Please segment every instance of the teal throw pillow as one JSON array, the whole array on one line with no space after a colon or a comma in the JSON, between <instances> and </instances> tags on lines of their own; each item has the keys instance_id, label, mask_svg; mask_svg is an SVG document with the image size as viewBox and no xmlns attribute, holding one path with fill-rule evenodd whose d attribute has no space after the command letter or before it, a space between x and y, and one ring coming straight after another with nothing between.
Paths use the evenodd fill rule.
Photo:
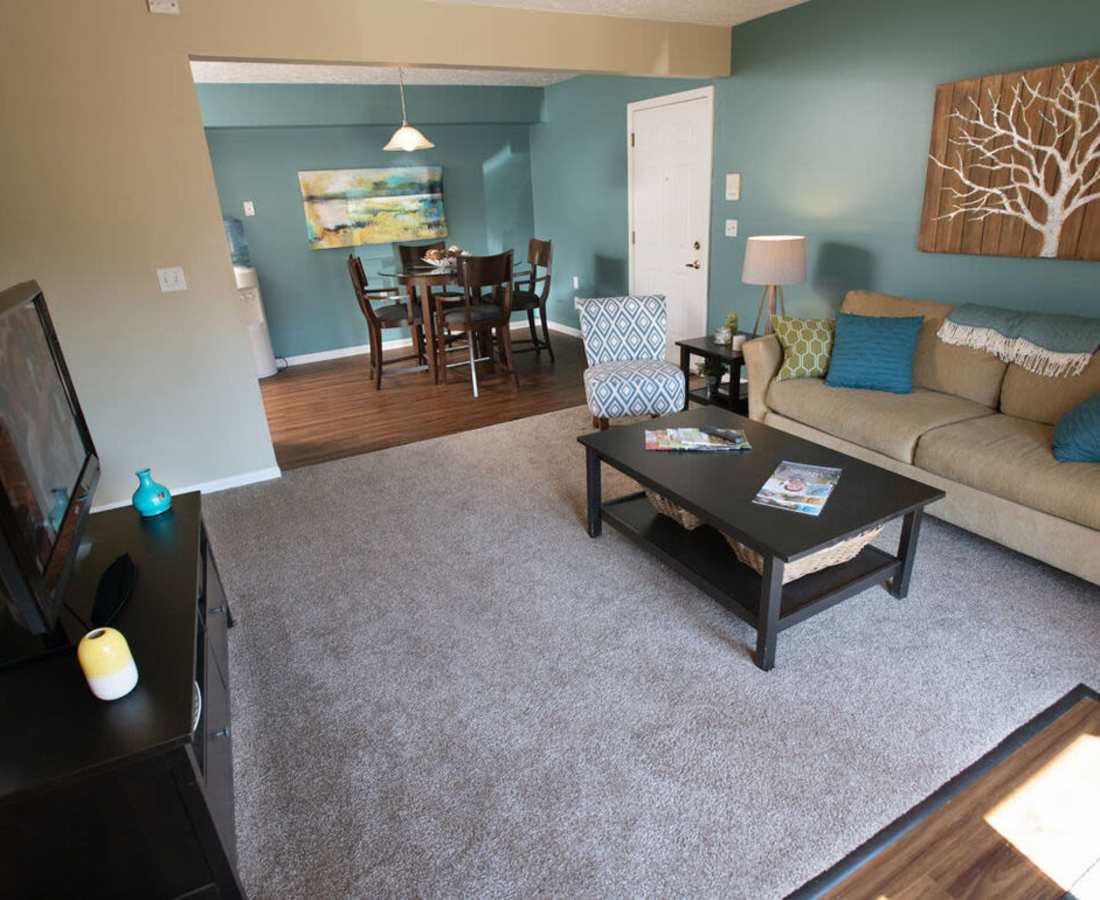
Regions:
<instances>
[{"instance_id":1,"label":"teal throw pillow","mask_svg":"<svg viewBox=\"0 0 1100 900\"><path fill-rule=\"evenodd\" d=\"M923 317L877 317L838 313L836 319L834 344L826 381L832 387L862 388L902 394L911 393L913 388L912 377L914 360Z\"/></svg>"},{"instance_id":2,"label":"teal throw pillow","mask_svg":"<svg viewBox=\"0 0 1100 900\"><path fill-rule=\"evenodd\" d=\"M1100 393L1097 393L1063 415L1055 428L1053 439L1053 451L1056 459L1067 462L1100 462Z\"/></svg>"}]
</instances>

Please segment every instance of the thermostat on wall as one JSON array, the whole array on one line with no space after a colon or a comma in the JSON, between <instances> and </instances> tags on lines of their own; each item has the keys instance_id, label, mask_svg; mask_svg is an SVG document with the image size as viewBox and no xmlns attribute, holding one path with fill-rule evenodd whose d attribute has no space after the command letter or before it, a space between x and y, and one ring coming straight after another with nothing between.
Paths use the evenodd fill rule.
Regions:
<instances>
[{"instance_id":1,"label":"thermostat on wall","mask_svg":"<svg viewBox=\"0 0 1100 900\"><path fill-rule=\"evenodd\" d=\"M150 13L161 14L180 15L180 4L179 0L147 0Z\"/></svg>"}]
</instances>

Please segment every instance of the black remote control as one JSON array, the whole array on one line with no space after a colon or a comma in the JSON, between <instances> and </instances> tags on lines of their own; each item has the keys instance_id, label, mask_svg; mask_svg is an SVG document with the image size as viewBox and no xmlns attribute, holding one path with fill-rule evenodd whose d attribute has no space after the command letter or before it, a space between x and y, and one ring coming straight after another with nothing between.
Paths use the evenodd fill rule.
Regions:
<instances>
[{"instance_id":1,"label":"black remote control","mask_svg":"<svg viewBox=\"0 0 1100 900\"><path fill-rule=\"evenodd\" d=\"M132 594L137 580L137 567L128 553L120 556L107 568L99 580L90 623L93 628L108 626L114 621Z\"/></svg>"}]
</instances>

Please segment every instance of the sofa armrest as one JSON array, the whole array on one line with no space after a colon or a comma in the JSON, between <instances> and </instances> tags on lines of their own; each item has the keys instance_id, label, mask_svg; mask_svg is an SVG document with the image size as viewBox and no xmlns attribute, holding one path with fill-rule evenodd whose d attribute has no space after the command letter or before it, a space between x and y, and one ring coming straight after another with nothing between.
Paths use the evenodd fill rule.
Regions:
<instances>
[{"instance_id":1,"label":"sofa armrest","mask_svg":"<svg viewBox=\"0 0 1100 900\"><path fill-rule=\"evenodd\" d=\"M783 357L782 347L774 334L769 334L746 342L742 349L747 370L749 417L755 421L763 421L767 409L765 400L769 386L781 368Z\"/></svg>"}]
</instances>

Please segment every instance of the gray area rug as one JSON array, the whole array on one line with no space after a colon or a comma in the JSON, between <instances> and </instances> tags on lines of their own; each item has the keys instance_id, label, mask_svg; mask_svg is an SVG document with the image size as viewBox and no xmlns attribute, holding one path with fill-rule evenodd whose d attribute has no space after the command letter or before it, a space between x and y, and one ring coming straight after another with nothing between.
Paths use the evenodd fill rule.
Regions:
<instances>
[{"instance_id":1,"label":"gray area rug","mask_svg":"<svg viewBox=\"0 0 1100 900\"><path fill-rule=\"evenodd\" d=\"M1100 687L1100 589L933 519L925 527L910 597L898 602L878 587L780 635L776 670L761 673L751 659L752 630L610 529L594 541L583 530L583 451L574 438L591 428L586 410L574 409L290 472L282 480L206 497L208 526L239 624L230 634L240 872L254 898L332 898L382 896L679 896L779 897L833 863L1082 680ZM604 477L607 495L624 492L626 480ZM883 546L896 547L897 528L883 535Z\"/></svg>"}]
</instances>

